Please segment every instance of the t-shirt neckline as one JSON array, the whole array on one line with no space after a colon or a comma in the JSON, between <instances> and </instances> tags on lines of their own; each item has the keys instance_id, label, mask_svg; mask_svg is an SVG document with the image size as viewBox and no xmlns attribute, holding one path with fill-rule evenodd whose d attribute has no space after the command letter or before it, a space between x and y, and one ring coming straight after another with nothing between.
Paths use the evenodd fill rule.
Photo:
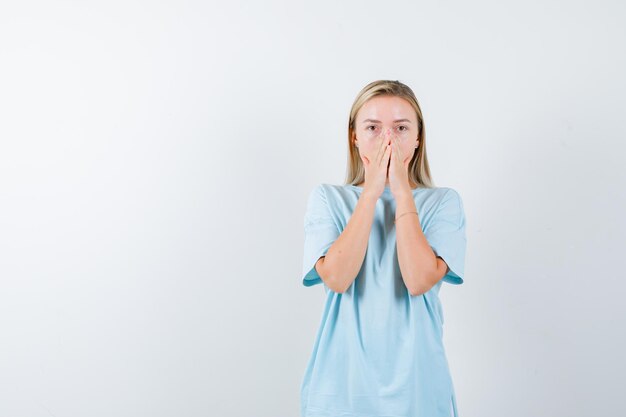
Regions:
<instances>
[{"instance_id":1,"label":"t-shirt neckline","mask_svg":"<svg viewBox=\"0 0 626 417\"><path fill-rule=\"evenodd\" d=\"M352 188L362 192L363 190L363 186L358 186L351 184L345 184L348 186L352 187ZM390 193L391 191L390 186L385 186L383 193ZM421 188L419 187L416 188L411 190L414 193Z\"/></svg>"}]
</instances>

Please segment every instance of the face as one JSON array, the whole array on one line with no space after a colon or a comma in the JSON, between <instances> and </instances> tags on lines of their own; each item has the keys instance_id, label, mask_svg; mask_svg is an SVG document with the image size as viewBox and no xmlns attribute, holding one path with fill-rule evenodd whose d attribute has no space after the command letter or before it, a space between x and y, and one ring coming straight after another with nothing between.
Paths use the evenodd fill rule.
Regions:
<instances>
[{"instance_id":1,"label":"face","mask_svg":"<svg viewBox=\"0 0 626 417\"><path fill-rule=\"evenodd\" d=\"M365 156L371 161L375 158L385 135L394 135L398 137L403 160L414 153L418 144L417 116L415 111L408 101L402 98L394 96L378 96L367 101L361 108L356 116L353 140L358 147L360 154Z\"/></svg>"}]
</instances>

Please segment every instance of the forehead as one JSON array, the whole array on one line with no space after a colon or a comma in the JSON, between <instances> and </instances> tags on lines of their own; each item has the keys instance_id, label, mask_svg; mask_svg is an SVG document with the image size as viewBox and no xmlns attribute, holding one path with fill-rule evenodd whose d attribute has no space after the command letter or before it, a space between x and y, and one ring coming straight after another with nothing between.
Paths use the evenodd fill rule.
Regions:
<instances>
[{"instance_id":1,"label":"forehead","mask_svg":"<svg viewBox=\"0 0 626 417\"><path fill-rule=\"evenodd\" d=\"M393 96L378 96L369 100L362 106L357 115L358 120L369 118L385 121L389 121L397 119L406 118L414 121L416 117L415 111L409 102L401 97Z\"/></svg>"}]
</instances>

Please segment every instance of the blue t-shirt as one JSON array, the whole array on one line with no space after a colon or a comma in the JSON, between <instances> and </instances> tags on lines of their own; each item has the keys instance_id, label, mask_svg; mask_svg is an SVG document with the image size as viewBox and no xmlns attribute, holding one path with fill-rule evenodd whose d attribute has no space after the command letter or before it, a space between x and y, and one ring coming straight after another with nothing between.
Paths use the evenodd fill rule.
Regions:
<instances>
[{"instance_id":1,"label":"blue t-shirt","mask_svg":"<svg viewBox=\"0 0 626 417\"><path fill-rule=\"evenodd\" d=\"M449 268L448 273L426 293L412 297L404 284L398 264L395 223L395 200L388 185L377 201L367 249L361 269L348 289L342 294L329 289L321 279L314 266L317 260L324 255L346 226L364 188L352 185L318 184L309 195L304 222L305 231L302 282L306 286L324 284L326 297L319 328L316 335L313 349L300 388L302 417L458 417L456 399L442 340L443 311L438 294L443 281L453 284L463 283L466 242L464 207L460 196L453 188L418 188L412 191L422 229L435 254L444 259Z\"/></svg>"}]
</instances>

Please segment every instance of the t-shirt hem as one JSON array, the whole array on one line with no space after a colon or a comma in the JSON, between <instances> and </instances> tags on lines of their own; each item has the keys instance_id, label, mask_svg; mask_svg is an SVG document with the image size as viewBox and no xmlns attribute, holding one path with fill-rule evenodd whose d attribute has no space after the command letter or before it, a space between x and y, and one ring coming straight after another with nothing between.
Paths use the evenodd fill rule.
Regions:
<instances>
[{"instance_id":1,"label":"t-shirt hem","mask_svg":"<svg viewBox=\"0 0 626 417\"><path fill-rule=\"evenodd\" d=\"M326 409L310 406L306 406L302 412L301 417L409 417L411 416L392 414L370 414L356 413L349 411L340 410L334 409Z\"/></svg>"}]
</instances>

